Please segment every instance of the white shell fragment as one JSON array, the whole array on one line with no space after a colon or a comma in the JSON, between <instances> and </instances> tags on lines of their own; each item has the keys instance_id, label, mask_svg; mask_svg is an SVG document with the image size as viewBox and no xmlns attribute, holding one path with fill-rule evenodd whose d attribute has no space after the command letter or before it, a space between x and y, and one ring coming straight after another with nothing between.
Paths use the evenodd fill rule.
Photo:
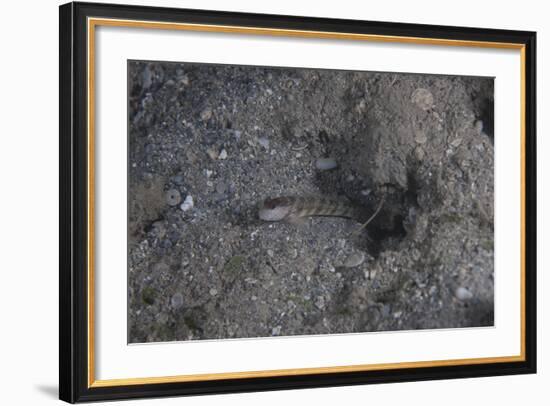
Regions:
<instances>
[{"instance_id":1,"label":"white shell fragment","mask_svg":"<svg viewBox=\"0 0 550 406\"><path fill-rule=\"evenodd\" d=\"M191 195L187 195L187 196L184 201L181 205L180 207L183 212L187 211L193 208L194 206L194 204L193 199Z\"/></svg>"},{"instance_id":2,"label":"white shell fragment","mask_svg":"<svg viewBox=\"0 0 550 406\"><path fill-rule=\"evenodd\" d=\"M330 170L336 168L338 165L335 159L333 158L327 157L329 158L320 158L316 160L315 165L318 170Z\"/></svg>"},{"instance_id":3,"label":"white shell fragment","mask_svg":"<svg viewBox=\"0 0 550 406\"><path fill-rule=\"evenodd\" d=\"M458 297L456 298L462 301L467 301L472 299L473 298L473 294L467 289L463 287L458 287L455 292L455 296Z\"/></svg>"},{"instance_id":4,"label":"white shell fragment","mask_svg":"<svg viewBox=\"0 0 550 406\"><path fill-rule=\"evenodd\" d=\"M218 157L218 159L223 160L225 160L226 159L228 155L226 150L224 149L222 149Z\"/></svg>"}]
</instances>

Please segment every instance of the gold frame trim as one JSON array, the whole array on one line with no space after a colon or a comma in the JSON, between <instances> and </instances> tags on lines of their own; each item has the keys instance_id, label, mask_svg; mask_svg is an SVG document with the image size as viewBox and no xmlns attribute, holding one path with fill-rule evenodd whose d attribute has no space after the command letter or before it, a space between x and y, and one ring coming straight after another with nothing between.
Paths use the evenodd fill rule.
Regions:
<instances>
[{"instance_id":1,"label":"gold frame trim","mask_svg":"<svg viewBox=\"0 0 550 406\"><path fill-rule=\"evenodd\" d=\"M526 249L525 245L526 153L526 124L525 120L526 98L525 90L526 74L525 70L526 58L525 44L497 42L475 41L382 35L266 28L220 25L177 23L101 18L88 18L87 24L88 64L87 62L88 99L88 255L87 283L88 287L87 313L88 317L88 388L112 387L118 386L219 380L321 374L414 368L519 362L526 361L525 283L525 259ZM153 377L95 380L95 313L95 279L94 274L95 208L94 203L95 187L95 31L96 26L124 27L203 32L210 32L307 38L351 40L443 46L475 47L520 50L520 95L521 186L521 217L520 316L520 354L515 356L489 357L461 359L336 366L324 367L198 374Z\"/></svg>"}]
</instances>

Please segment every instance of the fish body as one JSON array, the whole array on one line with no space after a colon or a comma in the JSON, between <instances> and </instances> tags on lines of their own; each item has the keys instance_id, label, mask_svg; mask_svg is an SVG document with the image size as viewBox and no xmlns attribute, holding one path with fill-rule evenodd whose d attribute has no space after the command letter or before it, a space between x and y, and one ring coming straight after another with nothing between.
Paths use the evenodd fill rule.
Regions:
<instances>
[{"instance_id":1,"label":"fish body","mask_svg":"<svg viewBox=\"0 0 550 406\"><path fill-rule=\"evenodd\" d=\"M313 197L305 197L283 196L281 197L271 198L264 200L260 206L259 213L259 217L261 220L274 222L279 221L287 221L293 223L299 222L307 217L316 216L323 216L340 217L354 219L359 221L363 216L362 210L348 203L333 200L325 198Z\"/></svg>"}]
</instances>

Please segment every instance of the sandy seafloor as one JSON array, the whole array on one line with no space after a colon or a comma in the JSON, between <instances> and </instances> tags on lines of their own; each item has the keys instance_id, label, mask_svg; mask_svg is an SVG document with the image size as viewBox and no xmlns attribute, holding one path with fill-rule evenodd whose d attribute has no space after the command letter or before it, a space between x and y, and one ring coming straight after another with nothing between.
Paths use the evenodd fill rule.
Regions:
<instances>
[{"instance_id":1,"label":"sandy seafloor","mask_svg":"<svg viewBox=\"0 0 550 406\"><path fill-rule=\"evenodd\" d=\"M494 320L493 202L494 190L493 78L275 68L129 61L128 319L130 343L188 340L491 326ZM312 218L302 225L263 222L258 219L258 202L278 195L317 196L339 199L374 210L384 195L382 210L365 231L353 236L360 224L344 218ZM338 166L330 170L318 169L319 158L328 158Z\"/></svg>"}]
</instances>

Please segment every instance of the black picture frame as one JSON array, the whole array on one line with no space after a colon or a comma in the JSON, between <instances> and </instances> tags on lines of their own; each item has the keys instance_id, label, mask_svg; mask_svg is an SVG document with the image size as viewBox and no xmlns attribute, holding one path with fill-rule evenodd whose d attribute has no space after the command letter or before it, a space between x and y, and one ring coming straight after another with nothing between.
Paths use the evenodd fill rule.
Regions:
<instances>
[{"instance_id":1,"label":"black picture frame","mask_svg":"<svg viewBox=\"0 0 550 406\"><path fill-rule=\"evenodd\" d=\"M536 373L536 78L536 32L410 24L239 13L105 4L77 3L60 5L60 31L59 38L60 60L60 104L59 108L60 134L60 211L59 328L60 399L72 403L76 402L151 397L243 392L396 382ZM87 128L88 124L87 93L87 21L88 17L265 28L336 33L361 34L461 41L482 41L486 43L507 43L522 46L524 54L524 145L525 149L524 174L524 221L525 236L524 271L524 359L512 362L480 363L348 372L344 372L180 382L152 383L95 387L89 383L88 322L88 219L87 215L89 202L87 166Z\"/></svg>"}]
</instances>

